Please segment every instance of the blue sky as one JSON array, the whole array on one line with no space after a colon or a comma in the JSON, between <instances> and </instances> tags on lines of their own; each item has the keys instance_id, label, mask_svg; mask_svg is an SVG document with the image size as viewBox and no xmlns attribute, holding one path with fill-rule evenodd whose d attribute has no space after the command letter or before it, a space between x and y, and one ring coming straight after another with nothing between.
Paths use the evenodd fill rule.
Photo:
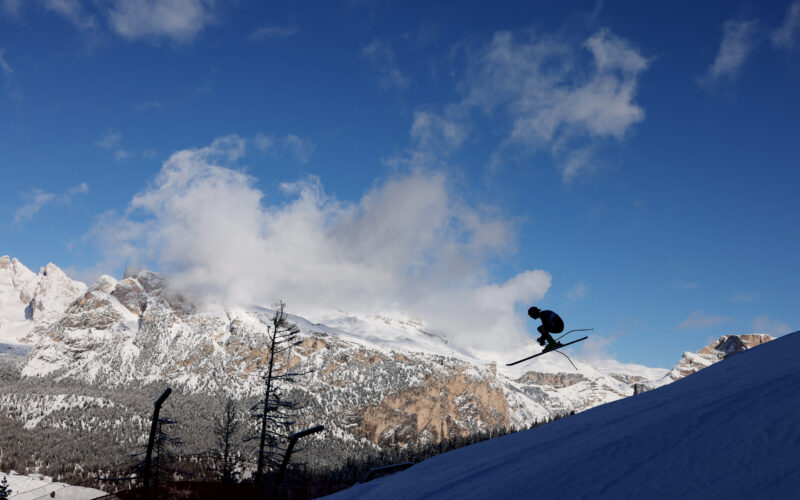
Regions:
<instances>
[{"instance_id":1,"label":"blue sky","mask_svg":"<svg viewBox=\"0 0 800 500\"><path fill-rule=\"evenodd\" d=\"M175 275L185 286L264 301L282 293L307 307L389 308L424 315L451 332L490 328L476 316L492 317L496 328L535 330L523 313L531 303L560 312L570 328L596 327L598 334L583 354L669 367L687 350L696 350L718 335L761 331L780 335L800 328L797 251L800 235L794 199L800 185L800 93L800 2L573 2L437 2L350 1L309 3L182 0L93 3L64 0L2 1L0 8L0 254L11 254L33 269L52 261L83 280L105 272L119 277L127 264L146 265ZM490 343L497 333L465 335L462 342Z\"/></svg>"}]
</instances>

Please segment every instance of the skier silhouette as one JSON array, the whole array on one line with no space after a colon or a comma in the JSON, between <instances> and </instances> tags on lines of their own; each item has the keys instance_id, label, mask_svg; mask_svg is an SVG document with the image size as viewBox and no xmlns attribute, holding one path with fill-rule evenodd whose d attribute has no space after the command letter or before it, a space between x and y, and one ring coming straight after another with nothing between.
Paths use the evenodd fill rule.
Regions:
<instances>
[{"instance_id":1,"label":"skier silhouette","mask_svg":"<svg viewBox=\"0 0 800 500\"><path fill-rule=\"evenodd\" d=\"M537 329L541 335L537 340L540 345L544 347L544 352L560 347L560 344L553 338L551 334L556 333L561 333L564 329L564 324L562 319L555 313L549 310L541 310L535 306L528 309L528 315L534 319L539 319L543 322Z\"/></svg>"}]
</instances>

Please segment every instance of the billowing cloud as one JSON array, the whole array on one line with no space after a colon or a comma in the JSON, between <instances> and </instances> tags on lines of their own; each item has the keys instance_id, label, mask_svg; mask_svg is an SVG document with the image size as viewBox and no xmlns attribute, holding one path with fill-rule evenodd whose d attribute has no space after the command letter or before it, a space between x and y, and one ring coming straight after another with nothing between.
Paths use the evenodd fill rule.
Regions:
<instances>
[{"instance_id":1,"label":"billowing cloud","mask_svg":"<svg viewBox=\"0 0 800 500\"><path fill-rule=\"evenodd\" d=\"M786 17L782 26L771 33L771 39L773 44L778 48L789 49L793 48L796 42L798 30L800 32L800 2L794 2L788 9Z\"/></svg>"},{"instance_id":2,"label":"billowing cloud","mask_svg":"<svg viewBox=\"0 0 800 500\"><path fill-rule=\"evenodd\" d=\"M488 261L515 248L510 223L464 203L453 193L444 174L421 169L377 183L356 202L344 202L327 195L319 178L309 177L281 186L286 202L271 204L267 194L256 187L256 179L230 166L231 162L244 154L245 141L233 136L217 140L209 147L175 152L164 164L153 184L133 198L126 214L108 214L91 234L111 259L119 255L132 264L156 263L184 291L236 304L270 304L283 298L295 312L308 316L338 309L356 313L395 313L422 317L430 329L447 334L455 345L497 349L525 339L524 317L514 314L515 304L537 302L547 291L551 279L548 272L529 270L503 283L489 282Z\"/></svg>"},{"instance_id":3,"label":"billowing cloud","mask_svg":"<svg viewBox=\"0 0 800 500\"><path fill-rule=\"evenodd\" d=\"M201 31L214 22L214 0L116 0L108 11L109 24L112 30L124 38L132 40L151 40L168 39L172 41L184 43L190 41Z\"/></svg>"},{"instance_id":4,"label":"billowing cloud","mask_svg":"<svg viewBox=\"0 0 800 500\"><path fill-rule=\"evenodd\" d=\"M695 310L682 322L678 325L678 329L682 330L699 329L703 329L729 322L731 318L722 316L718 316L699 310Z\"/></svg>"},{"instance_id":5,"label":"billowing cloud","mask_svg":"<svg viewBox=\"0 0 800 500\"><path fill-rule=\"evenodd\" d=\"M708 69L705 76L701 79L701 83L713 83L723 78L735 78L756 44L757 21L743 21L729 20L723 24L723 36L718 53L713 63Z\"/></svg>"},{"instance_id":6,"label":"billowing cloud","mask_svg":"<svg viewBox=\"0 0 800 500\"><path fill-rule=\"evenodd\" d=\"M552 37L532 35L520 36L504 31L496 33L489 44L471 55L465 88L466 96L457 107L464 114L473 109L480 109L489 115L501 111L511 119L511 127L499 150L495 153L493 164L498 163L505 149L516 145L529 149L549 148L562 164L563 181L568 182L590 166L591 141L605 139L623 139L632 126L644 119L645 112L635 101L639 75L648 68L650 61L627 41L616 36L607 29L601 29L580 44Z\"/></svg>"},{"instance_id":7,"label":"billowing cloud","mask_svg":"<svg viewBox=\"0 0 800 500\"><path fill-rule=\"evenodd\" d=\"M579 64L581 57L576 47L565 42L533 37L528 40L516 40L510 32L499 32L472 64L469 94L466 101L469 105L478 106L488 111L503 105L514 120L509 140L532 145L550 144L565 135L580 133L601 137L622 138L630 126L644 119L644 111L633 102L639 73L647 68L649 62L627 43L607 30L602 30L589 38L582 47L593 55L594 69Z\"/></svg>"}]
</instances>

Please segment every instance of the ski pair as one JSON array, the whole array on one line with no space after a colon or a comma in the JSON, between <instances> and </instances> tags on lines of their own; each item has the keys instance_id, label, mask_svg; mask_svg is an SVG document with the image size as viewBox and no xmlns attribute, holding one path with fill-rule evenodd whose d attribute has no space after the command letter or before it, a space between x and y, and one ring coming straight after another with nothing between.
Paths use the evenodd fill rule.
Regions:
<instances>
[{"instance_id":1,"label":"ski pair","mask_svg":"<svg viewBox=\"0 0 800 500\"><path fill-rule=\"evenodd\" d=\"M558 345L554 348L550 349L546 349L541 352L514 362L506 364L506 366L512 366L524 362L542 355L552 351L556 351L562 348L581 341L586 340L589 336L585 336L576 340L563 344L559 343L558 340L562 338L568 334L577 331L589 331L594 329L579 329L577 330L571 330L564 334L556 340ZM575 367L574 363L570 359L570 363ZM565 354L559 353L565 356ZM569 359L568 355L567 357L568 361Z\"/></svg>"}]
</instances>

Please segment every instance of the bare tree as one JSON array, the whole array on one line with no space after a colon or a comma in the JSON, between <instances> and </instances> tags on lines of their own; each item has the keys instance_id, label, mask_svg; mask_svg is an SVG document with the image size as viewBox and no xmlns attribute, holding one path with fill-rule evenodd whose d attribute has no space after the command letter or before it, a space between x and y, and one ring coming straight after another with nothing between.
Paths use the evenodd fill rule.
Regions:
<instances>
[{"instance_id":1,"label":"bare tree","mask_svg":"<svg viewBox=\"0 0 800 500\"><path fill-rule=\"evenodd\" d=\"M221 479L223 483L228 483L236 479L236 472L234 468L236 462L234 458L237 452L236 439L241 423L238 416L238 408L235 402L232 398L228 398L223 409L222 414L217 416L214 423L214 434L216 438L216 454L222 461Z\"/></svg>"},{"instance_id":2,"label":"bare tree","mask_svg":"<svg viewBox=\"0 0 800 500\"><path fill-rule=\"evenodd\" d=\"M170 448L182 445L182 440L178 437L171 436L167 434L165 426L176 424L178 421L162 417L158 419L156 436L154 444L154 448L153 469L152 473L153 479L153 484L159 484L163 472L174 472L168 465L169 460L173 458L173 454Z\"/></svg>"},{"instance_id":3,"label":"bare tree","mask_svg":"<svg viewBox=\"0 0 800 500\"><path fill-rule=\"evenodd\" d=\"M273 315L266 321L267 333L268 365L263 375L264 385L264 394L262 399L251 408L254 417L258 419L260 427L256 482L263 483L266 468L274 469L279 467L283 451L280 447L288 435L290 426L294 423L290 419L292 410L296 408L293 403L284 399L280 383L291 383L299 373L290 373L285 365L288 360L288 351L298 342L294 339L299 332L297 325L288 321L285 314L285 304L281 301Z\"/></svg>"}]
</instances>

